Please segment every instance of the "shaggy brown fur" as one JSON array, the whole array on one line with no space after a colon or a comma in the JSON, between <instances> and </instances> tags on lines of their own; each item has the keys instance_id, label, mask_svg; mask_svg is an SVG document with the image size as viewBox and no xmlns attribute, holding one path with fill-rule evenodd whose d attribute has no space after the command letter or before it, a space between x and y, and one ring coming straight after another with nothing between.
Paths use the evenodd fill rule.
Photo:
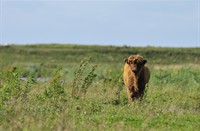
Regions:
<instances>
[{"instance_id":1,"label":"shaggy brown fur","mask_svg":"<svg viewBox=\"0 0 200 131\"><path fill-rule=\"evenodd\" d=\"M147 61L148 60L144 60L142 56L138 55L132 55L123 61L125 61L124 69L124 73L123 75L124 79L124 83L126 87L127 91L128 99L129 103L135 99L136 98L142 98L142 97L144 94L145 86L148 82L150 78L150 72L148 68L148 67L145 66L145 64Z\"/></svg>"}]
</instances>

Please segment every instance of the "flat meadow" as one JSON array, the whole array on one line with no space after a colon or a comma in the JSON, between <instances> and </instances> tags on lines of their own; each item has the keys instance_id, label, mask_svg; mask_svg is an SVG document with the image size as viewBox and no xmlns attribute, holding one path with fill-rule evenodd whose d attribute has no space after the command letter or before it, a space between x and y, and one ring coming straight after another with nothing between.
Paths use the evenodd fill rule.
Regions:
<instances>
[{"instance_id":1,"label":"flat meadow","mask_svg":"<svg viewBox=\"0 0 200 131\"><path fill-rule=\"evenodd\" d=\"M192 130L200 131L200 48L166 48L156 47L100 46L73 45L49 44L39 44L37 45L18 45L0 46L0 130L185 130L187 131ZM130 54L141 54L146 60L151 73L151 77L142 100L137 100L128 105L127 97L122 77L124 61Z\"/></svg>"}]
</instances>

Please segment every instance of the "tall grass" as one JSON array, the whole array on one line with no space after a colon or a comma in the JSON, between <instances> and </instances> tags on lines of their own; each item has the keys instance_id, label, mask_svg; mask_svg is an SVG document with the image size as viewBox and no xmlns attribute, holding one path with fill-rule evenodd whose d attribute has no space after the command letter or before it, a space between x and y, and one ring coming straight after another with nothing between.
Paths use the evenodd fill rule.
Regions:
<instances>
[{"instance_id":1,"label":"tall grass","mask_svg":"<svg viewBox=\"0 0 200 131\"><path fill-rule=\"evenodd\" d=\"M151 63L151 59L147 62L151 72L151 78L144 97L141 101L135 101L129 105L127 102L127 97L123 82L122 76L123 60L121 56L112 61L112 54L107 62L101 57L97 63L94 59L87 58L80 62L66 61L66 65L59 62L60 66L56 66L54 62L39 64L35 64L28 66L29 61L23 61L17 64L11 63L18 68L0 68L0 130L199 130L200 112L200 75L200 68L197 64L199 61L199 55L196 51L197 55L197 60L190 64L186 63L180 64L174 63L170 65L163 65L162 59L158 58L161 64ZM35 46L31 47L11 47L14 51L27 48L29 51L33 51L30 59L35 55L33 52L38 52L39 50L35 50ZM51 79L45 82L41 81L35 81L37 76L47 76ZM54 48L48 47L48 49L55 50L63 50L59 45ZM45 45L43 52L43 48L39 49L45 54L47 50ZM19 79L24 76L25 72L28 80ZM164 49L151 49L154 50L164 52ZM73 46L69 48L80 49L80 47ZM175 49L171 52L176 54L178 49ZM1 67L7 67L8 65L1 64ZM127 51L125 47L118 49ZM101 54L96 53L93 58ZM105 50L115 50L115 47L110 49ZM33 67L40 70L32 70ZM31 69L32 73L26 73ZM91 48L98 50L98 48L92 47ZM114 61L118 59L119 63ZM145 50L151 51L149 48ZM38 61L34 59L32 61ZM27 66L30 68L25 68Z\"/></svg>"}]
</instances>

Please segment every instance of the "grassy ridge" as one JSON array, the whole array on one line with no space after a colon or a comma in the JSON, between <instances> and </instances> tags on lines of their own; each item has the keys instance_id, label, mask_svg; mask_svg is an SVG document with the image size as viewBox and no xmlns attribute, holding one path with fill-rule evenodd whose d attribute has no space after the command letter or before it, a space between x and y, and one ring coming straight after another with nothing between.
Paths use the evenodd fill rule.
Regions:
<instances>
[{"instance_id":1,"label":"grassy ridge","mask_svg":"<svg viewBox=\"0 0 200 131\"><path fill-rule=\"evenodd\" d=\"M151 130L200 130L199 120L200 122L200 84L200 66L200 48L172 48L136 47L90 46L68 45L56 45L37 45L0 47L0 130ZM123 59L133 53L143 55L148 61L151 73L151 78L145 95L142 101L136 101L131 104L127 104L127 98L123 83L122 77ZM51 80L44 82L34 80L38 77L49 77ZM27 80L20 80L21 77L27 77ZM76 95L71 94L73 89ZM92 59L84 59L87 57L92 57ZM13 66L17 66L16 70Z\"/></svg>"},{"instance_id":2,"label":"grassy ridge","mask_svg":"<svg viewBox=\"0 0 200 131\"><path fill-rule=\"evenodd\" d=\"M14 46L0 47L0 51L1 59L2 62L18 60L20 62L28 62L29 60L33 60L37 62L43 62L43 60L50 61L48 62L55 60L63 63L68 62L80 62L84 57L88 56L92 56L97 59L94 59L94 62L100 62L98 63L107 62L105 63L112 62L119 62L131 54L140 54L151 61L152 64L172 64L195 63L199 63L200 61L199 59L200 55L199 50L200 52L200 48L166 48L144 47L129 47L123 46L125 47L105 46L90 46L68 45L58 45L54 44L56 45L40 45L18 46Z\"/></svg>"}]
</instances>

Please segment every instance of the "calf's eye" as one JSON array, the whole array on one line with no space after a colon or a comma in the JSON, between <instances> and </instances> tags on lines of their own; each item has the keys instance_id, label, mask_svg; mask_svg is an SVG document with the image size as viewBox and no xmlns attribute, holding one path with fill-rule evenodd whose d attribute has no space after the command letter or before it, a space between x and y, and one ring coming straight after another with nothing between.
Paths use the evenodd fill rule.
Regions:
<instances>
[{"instance_id":1,"label":"calf's eye","mask_svg":"<svg viewBox=\"0 0 200 131\"><path fill-rule=\"evenodd\" d=\"M138 60L136 58L134 61L134 64L137 64L138 62Z\"/></svg>"}]
</instances>

